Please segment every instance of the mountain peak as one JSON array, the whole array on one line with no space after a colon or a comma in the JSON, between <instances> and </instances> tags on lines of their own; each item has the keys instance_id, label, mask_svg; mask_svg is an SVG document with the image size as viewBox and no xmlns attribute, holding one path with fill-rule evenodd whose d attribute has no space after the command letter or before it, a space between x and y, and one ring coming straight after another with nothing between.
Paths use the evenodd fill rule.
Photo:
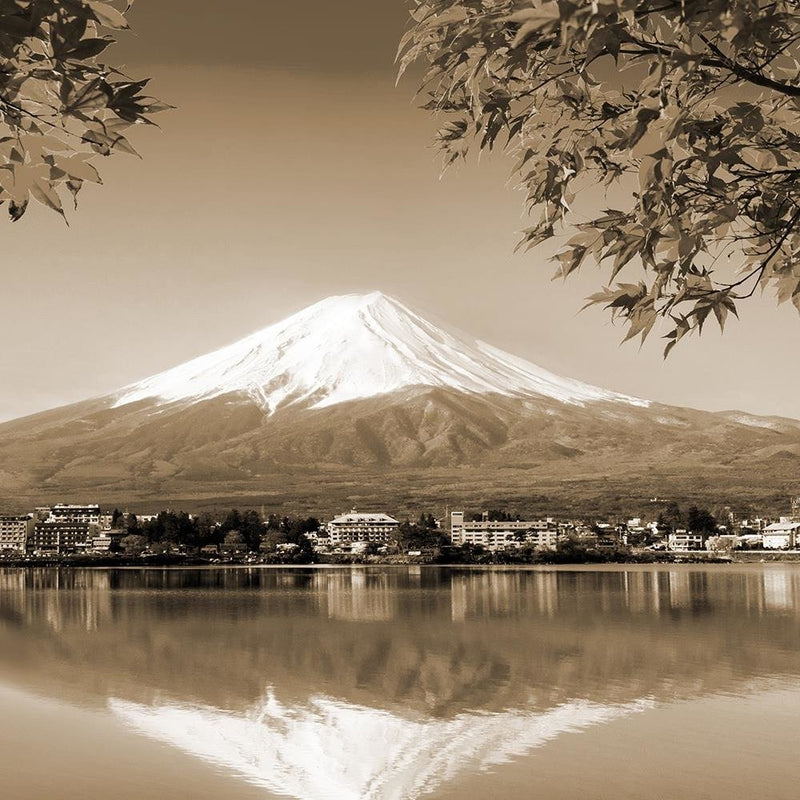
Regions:
<instances>
[{"instance_id":1,"label":"mountain peak","mask_svg":"<svg viewBox=\"0 0 800 800\"><path fill-rule=\"evenodd\" d=\"M330 296L315 303L298 312L293 316L306 315L318 318L330 314L338 315L357 314L367 309L375 310L380 309L399 308L407 310L400 301L378 290L364 293L352 293Z\"/></svg>"},{"instance_id":2,"label":"mountain peak","mask_svg":"<svg viewBox=\"0 0 800 800\"><path fill-rule=\"evenodd\" d=\"M316 408L386 394L412 387L443 387L470 393L553 398L563 402L582 404L589 401L616 401L639 406L648 403L558 376L464 334L436 326L399 301L377 290L363 294L347 294L328 297L235 343L127 387L115 397L115 407L147 399L161 403L194 402L230 394L245 394L270 413L284 406L299 404Z\"/></svg>"}]
</instances>

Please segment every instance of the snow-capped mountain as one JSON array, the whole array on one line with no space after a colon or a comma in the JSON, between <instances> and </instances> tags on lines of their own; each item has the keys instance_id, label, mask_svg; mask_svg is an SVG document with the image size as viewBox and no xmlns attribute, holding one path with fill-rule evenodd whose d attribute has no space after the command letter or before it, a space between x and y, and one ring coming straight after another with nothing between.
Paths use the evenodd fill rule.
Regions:
<instances>
[{"instance_id":1,"label":"snow-capped mountain","mask_svg":"<svg viewBox=\"0 0 800 800\"><path fill-rule=\"evenodd\" d=\"M228 394L245 393L269 413L286 406L299 405L321 408L344 402L375 397L411 387L443 388L474 394L497 394L510 397L542 396L567 403L581 404L592 401L617 401L646 407L647 402L561 377L462 333L436 326L391 297L375 292L330 297L218 351L202 356L123 389L113 405L118 408L144 399L164 403L206 400Z\"/></svg>"},{"instance_id":2,"label":"snow-capped mountain","mask_svg":"<svg viewBox=\"0 0 800 800\"><path fill-rule=\"evenodd\" d=\"M136 497L263 496L266 491L297 503L296 509L330 513L359 504L401 511L433 507L455 491L459 497L529 497L534 483L548 487L538 495L545 498L577 491L601 508L609 497L663 495L679 485L682 496L708 486L711 473L752 496L795 493L800 450L800 422L735 413L709 413L651 403L558 376L462 333L435 325L397 301L378 293L331 297L235 343L108 395L0 425L0 500L17 507L19 498L113 497L124 503Z\"/></svg>"}]
</instances>

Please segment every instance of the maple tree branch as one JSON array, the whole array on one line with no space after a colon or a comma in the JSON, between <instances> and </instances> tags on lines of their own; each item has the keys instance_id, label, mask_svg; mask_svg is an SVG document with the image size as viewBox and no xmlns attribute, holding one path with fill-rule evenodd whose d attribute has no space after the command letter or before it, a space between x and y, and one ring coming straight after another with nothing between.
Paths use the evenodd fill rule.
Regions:
<instances>
[{"instance_id":1,"label":"maple tree branch","mask_svg":"<svg viewBox=\"0 0 800 800\"><path fill-rule=\"evenodd\" d=\"M800 86L780 82L745 67L730 59L726 56L701 33L700 37L717 55L716 59L699 54L696 60L699 65L708 67L725 69L743 80L778 92L793 97L800 97ZM663 44L644 41L629 34L625 39L630 43L640 48L643 54L648 53L672 57L677 52L678 48ZM628 54L637 55L626 50Z\"/></svg>"}]
</instances>

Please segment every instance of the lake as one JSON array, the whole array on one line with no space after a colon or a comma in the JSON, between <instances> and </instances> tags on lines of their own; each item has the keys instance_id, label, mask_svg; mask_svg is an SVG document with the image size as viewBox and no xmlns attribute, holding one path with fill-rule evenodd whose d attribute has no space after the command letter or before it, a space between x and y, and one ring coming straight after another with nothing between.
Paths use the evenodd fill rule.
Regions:
<instances>
[{"instance_id":1,"label":"lake","mask_svg":"<svg viewBox=\"0 0 800 800\"><path fill-rule=\"evenodd\" d=\"M402 800L409 798L608 799L796 800L800 771L800 567L789 564L503 569L412 567L24 570L0 569L0 792L4 800L272 798Z\"/></svg>"}]
</instances>

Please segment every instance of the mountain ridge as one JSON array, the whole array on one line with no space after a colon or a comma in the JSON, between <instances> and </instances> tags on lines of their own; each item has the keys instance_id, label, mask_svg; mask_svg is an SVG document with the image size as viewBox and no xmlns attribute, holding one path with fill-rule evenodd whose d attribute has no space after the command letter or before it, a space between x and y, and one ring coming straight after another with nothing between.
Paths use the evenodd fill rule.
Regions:
<instances>
[{"instance_id":1,"label":"mountain ridge","mask_svg":"<svg viewBox=\"0 0 800 800\"><path fill-rule=\"evenodd\" d=\"M800 421L738 412L707 412L644 401L554 375L464 334L442 330L384 294L333 297L222 349L104 396L0 424L0 500L9 506L18 498L104 497L120 503L144 498L272 496L300 510L334 510L381 501L399 512L463 491L466 498L511 498L517 508L546 485L549 498L573 491L575 485L596 505L613 484L615 497L710 491L714 483L743 497L768 498L795 493L800 461Z\"/></svg>"}]
</instances>

